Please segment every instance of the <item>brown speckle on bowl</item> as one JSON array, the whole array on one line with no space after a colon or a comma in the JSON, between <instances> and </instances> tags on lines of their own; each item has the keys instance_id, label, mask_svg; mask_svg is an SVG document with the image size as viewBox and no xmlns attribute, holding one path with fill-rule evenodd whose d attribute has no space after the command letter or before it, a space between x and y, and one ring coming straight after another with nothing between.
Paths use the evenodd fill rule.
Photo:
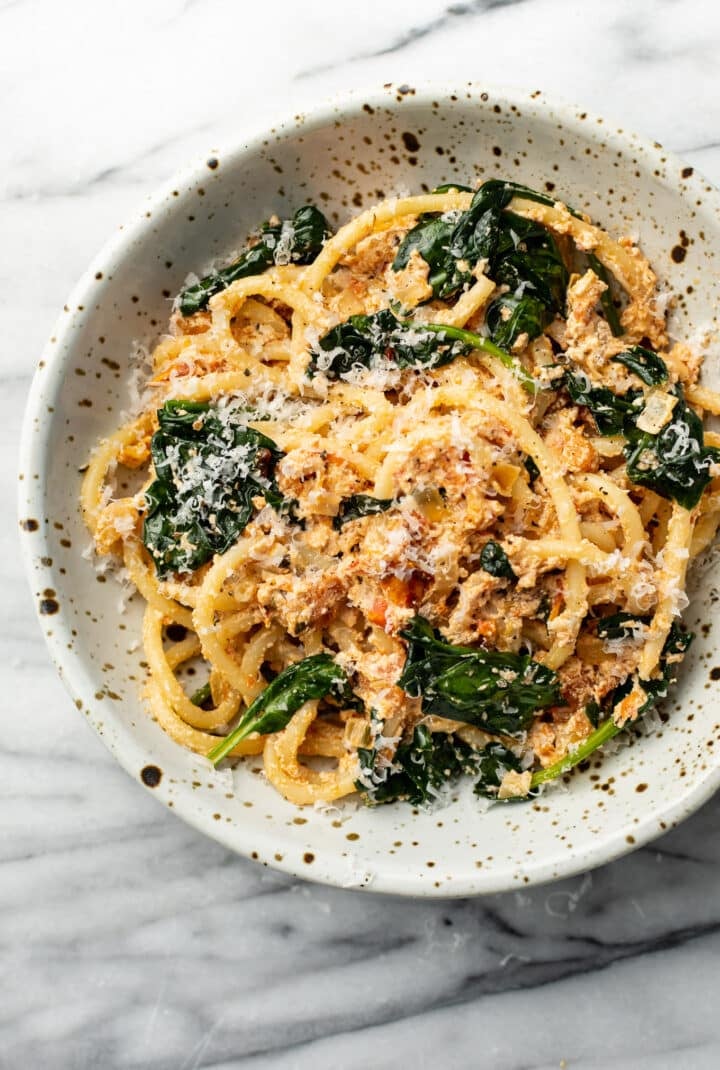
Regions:
<instances>
[{"instance_id":1,"label":"brown speckle on bowl","mask_svg":"<svg viewBox=\"0 0 720 1070\"><path fill-rule=\"evenodd\" d=\"M162 770L155 765L150 764L144 767L141 771L140 776L143 783L150 788L154 788L158 786L162 778Z\"/></svg>"}]
</instances>

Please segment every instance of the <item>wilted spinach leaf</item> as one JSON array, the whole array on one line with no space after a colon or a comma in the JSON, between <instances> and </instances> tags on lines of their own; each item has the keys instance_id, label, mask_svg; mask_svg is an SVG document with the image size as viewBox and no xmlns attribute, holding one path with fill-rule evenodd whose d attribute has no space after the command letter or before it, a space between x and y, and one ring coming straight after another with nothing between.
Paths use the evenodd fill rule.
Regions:
<instances>
[{"instance_id":1,"label":"wilted spinach leaf","mask_svg":"<svg viewBox=\"0 0 720 1070\"><path fill-rule=\"evenodd\" d=\"M607 387L594 386L584 373L574 373L568 370L564 378L564 384L573 403L587 407L593 417L599 433L604 436L624 434L627 426L634 426L634 419L642 412L643 396L641 391L629 391L624 395L617 395Z\"/></svg>"},{"instance_id":2,"label":"wilted spinach leaf","mask_svg":"<svg viewBox=\"0 0 720 1070\"><path fill-rule=\"evenodd\" d=\"M493 540L489 540L481 550L479 562L481 568L493 576L513 580L517 579L506 552L500 544Z\"/></svg>"},{"instance_id":3,"label":"wilted spinach leaf","mask_svg":"<svg viewBox=\"0 0 720 1070\"><path fill-rule=\"evenodd\" d=\"M212 695L209 681L195 691L192 695L190 701L195 705L201 708L207 707L212 701Z\"/></svg>"},{"instance_id":4,"label":"wilted spinach leaf","mask_svg":"<svg viewBox=\"0 0 720 1070\"><path fill-rule=\"evenodd\" d=\"M291 220L285 220L276 224L264 223L261 228L259 240L228 266L212 272L198 283L183 290L179 297L179 307L182 314L187 317L206 307L210 298L239 279L260 274L273 265L294 263L303 264L310 263L317 255L331 232L325 216L311 204L297 210Z\"/></svg>"},{"instance_id":5,"label":"wilted spinach leaf","mask_svg":"<svg viewBox=\"0 0 720 1070\"><path fill-rule=\"evenodd\" d=\"M705 488L712 478L711 467L720 462L720 449L705 446L702 421L685 401L679 384L670 391L678 397L670 418L658 433L644 432L637 427L637 421L644 408L643 391L629 390L623 395L614 394L609 388L593 386L584 373L574 374L568 370L565 375L564 382L572 401L589 409L601 435L623 435L627 440L624 450L630 480L690 509L697 505ZM649 375L657 371L657 365L646 359L645 373Z\"/></svg>"},{"instance_id":6,"label":"wilted spinach leaf","mask_svg":"<svg viewBox=\"0 0 720 1070\"><path fill-rule=\"evenodd\" d=\"M374 368L396 367L401 368L434 368L450 362L457 356L468 352L473 348L465 342L446 337L445 332L430 331L423 325L409 325L398 319L390 309L383 309L373 314L352 316L346 321L335 326L318 341L319 349L311 352L308 374L312 375L321 369L329 379L336 379L351 372L355 367Z\"/></svg>"},{"instance_id":7,"label":"wilted spinach leaf","mask_svg":"<svg viewBox=\"0 0 720 1070\"><path fill-rule=\"evenodd\" d=\"M629 348L611 359L625 366L648 385L660 385L668 380L668 369L662 358L655 352L642 346L636 345Z\"/></svg>"},{"instance_id":8,"label":"wilted spinach leaf","mask_svg":"<svg viewBox=\"0 0 720 1070\"><path fill-rule=\"evenodd\" d=\"M415 616L401 635L408 643L406 661L398 685L413 697L421 696L423 712L472 724L492 733L516 735L528 728L536 711L559 702L559 681L555 672L525 655L482 650L448 644L421 616Z\"/></svg>"},{"instance_id":9,"label":"wilted spinach leaf","mask_svg":"<svg viewBox=\"0 0 720 1070\"><path fill-rule=\"evenodd\" d=\"M391 802L402 799L415 806L425 805L437 798L442 787L465 773L475 774L479 768L480 757L474 749L451 734L442 732L432 733L426 725L420 724L415 727L411 741L400 743L394 756L392 765L386 777L368 789L365 783L358 783L358 789L367 792L368 800L375 804ZM364 774L372 773L370 766L374 759L374 752L368 751L361 761Z\"/></svg>"},{"instance_id":10,"label":"wilted spinach leaf","mask_svg":"<svg viewBox=\"0 0 720 1070\"><path fill-rule=\"evenodd\" d=\"M145 492L146 512L142 538L154 561L159 576L196 570L216 553L223 553L237 540L253 514L252 497L261 496L270 504L278 508L285 504L274 479L274 466L283 455L272 440L245 425L246 414L240 409L213 407L206 403L170 400L158 411L159 429L151 439L151 451L156 477Z\"/></svg>"},{"instance_id":11,"label":"wilted spinach leaf","mask_svg":"<svg viewBox=\"0 0 720 1070\"><path fill-rule=\"evenodd\" d=\"M479 754L479 762L478 769L480 776L474 788L474 793L480 796L492 799L497 798L498 790L506 773L511 772L521 772L522 767L519 759L507 748L499 742L491 742Z\"/></svg>"},{"instance_id":12,"label":"wilted spinach leaf","mask_svg":"<svg viewBox=\"0 0 720 1070\"><path fill-rule=\"evenodd\" d=\"M504 210L515 195L552 205L552 200L544 195L514 183L490 180L477 190L466 212L423 216L404 238L393 263L395 271L405 268L415 250L429 265L428 281L435 297L446 299L472 283L474 267L480 259L487 261L486 274L495 282L510 289L490 303L486 317L492 340L501 347L509 349L521 334L526 333L530 339L537 337L564 306L568 274L554 238L544 226Z\"/></svg>"},{"instance_id":13,"label":"wilted spinach leaf","mask_svg":"<svg viewBox=\"0 0 720 1070\"><path fill-rule=\"evenodd\" d=\"M680 624L673 623L664 645L658 666L659 675L651 680L637 680L633 674L607 696L602 705L595 702L589 704L585 711L592 724L596 726L595 731L575 749L557 762L532 774L531 789L556 778L584 761L594 752L625 729L630 729L637 721L629 721L622 725L617 725L613 719L613 711L616 705L631 692L637 681L648 698L639 708L638 714L642 715L668 694L670 686L675 682L677 668L693 639L693 634L686 632ZM607 718L598 724L602 712Z\"/></svg>"},{"instance_id":14,"label":"wilted spinach leaf","mask_svg":"<svg viewBox=\"0 0 720 1070\"><path fill-rule=\"evenodd\" d=\"M602 263L594 254L590 253L587 257L587 261L590 267L600 280L606 284L607 289L602 293L600 300L606 319L613 335L617 337L622 336L624 332L617 309L614 303L612 289L615 280Z\"/></svg>"},{"instance_id":15,"label":"wilted spinach leaf","mask_svg":"<svg viewBox=\"0 0 720 1070\"><path fill-rule=\"evenodd\" d=\"M334 327L319 340L317 349L311 350L307 373L310 379L320 370L331 380L346 376L357 368L434 368L449 363L457 357L478 350L487 352L511 371L527 391L534 394L539 389L533 378L514 356L500 348L487 338L462 328L430 323L415 324L410 321L398 319L390 309L383 309L374 314L353 316Z\"/></svg>"},{"instance_id":16,"label":"wilted spinach leaf","mask_svg":"<svg viewBox=\"0 0 720 1070\"><path fill-rule=\"evenodd\" d=\"M215 765L240 742L255 732L262 735L280 731L286 727L293 715L305 702L330 696L345 707L359 708L359 701L352 693L344 670L327 654L317 654L305 658L281 671L250 705L244 713L235 729L222 739L207 755Z\"/></svg>"},{"instance_id":17,"label":"wilted spinach leaf","mask_svg":"<svg viewBox=\"0 0 720 1070\"><path fill-rule=\"evenodd\" d=\"M650 680L641 680L640 684L648 696L647 700L641 707L639 713L642 714L668 695L670 688L675 681L678 668L694 638L694 634L685 630L683 626L674 621L664 644L658 667L660 675Z\"/></svg>"},{"instance_id":18,"label":"wilted spinach leaf","mask_svg":"<svg viewBox=\"0 0 720 1070\"><path fill-rule=\"evenodd\" d=\"M492 742L478 751L452 733L431 732L427 725L421 723L415 727L411 740L399 744L387 774L368 787L367 781L375 776L374 765L376 755L374 750L364 751L360 764L365 778L356 786L366 794L369 803L378 804L403 800L414 806L427 805L437 799L443 786L454 782L463 775L478 777L474 790L475 795L495 800L503 778L508 771L521 772L520 760L500 742Z\"/></svg>"},{"instance_id":19,"label":"wilted spinach leaf","mask_svg":"<svg viewBox=\"0 0 720 1070\"><path fill-rule=\"evenodd\" d=\"M685 403L680 386L675 388L678 399L668 423L656 434L640 431L636 427L626 428L626 436L629 440L624 452L627 460L627 474L632 481L678 503L688 509L694 508L698 503L705 488L712 479L711 468L720 461L720 449L704 446L703 426L699 416Z\"/></svg>"},{"instance_id":20,"label":"wilted spinach leaf","mask_svg":"<svg viewBox=\"0 0 720 1070\"><path fill-rule=\"evenodd\" d=\"M379 514L388 510L393 503L393 499L381 499L365 494L357 494L341 501L338 514L333 520L333 527L339 531L345 523L362 517Z\"/></svg>"},{"instance_id":21,"label":"wilted spinach leaf","mask_svg":"<svg viewBox=\"0 0 720 1070\"><path fill-rule=\"evenodd\" d=\"M540 471L532 456L527 455L524 460L524 466L528 474L530 487L532 487L537 478L540 476Z\"/></svg>"},{"instance_id":22,"label":"wilted spinach leaf","mask_svg":"<svg viewBox=\"0 0 720 1070\"><path fill-rule=\"evenodd\" d=\"M610 640L620 639L625 640L634 638L637 633L637 625L645 622L647 618L623 611L600 618L595 623L597 637Z\"/></svg>"}]
</instances>

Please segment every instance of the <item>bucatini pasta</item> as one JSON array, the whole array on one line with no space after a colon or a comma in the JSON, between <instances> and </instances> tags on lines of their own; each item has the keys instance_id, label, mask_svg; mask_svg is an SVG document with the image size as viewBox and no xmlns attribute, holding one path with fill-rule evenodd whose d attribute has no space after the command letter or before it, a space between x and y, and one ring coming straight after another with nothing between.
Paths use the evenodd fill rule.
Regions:
<instances>
[{"instance_id":1,"label":"bucatini pasta","mask_svg":"<svg viewBox=\"0 0 720 1070\"><path fill-rule=\"evenodd\" d=\"M720 516L720 452L701 416L720 412L720 396L698 382L700 361L682 341L671 345L652 267L630 239L616 240L577 211L522 186L493 180L474 190L459 186L382 202L331 233L324 216L312 205L264 224L238 259L183 290L153 359L139 415L99 444L83 478L82 507L98 553L117 555L146 604L142 638L149 672L144 691L151 714L176 742L216 762L261 753L267 779L296 804L333 801L360 790L369 801L429 802L461 773L474 777L477 794L500 800L527 796L633 724L666 693L691 638L679 623L688 565L713 539ZM137 470L137 492L116 497L116 471ZM206 682L190 694L184 670L191 664Z\"/></svg>"}]
</instances>

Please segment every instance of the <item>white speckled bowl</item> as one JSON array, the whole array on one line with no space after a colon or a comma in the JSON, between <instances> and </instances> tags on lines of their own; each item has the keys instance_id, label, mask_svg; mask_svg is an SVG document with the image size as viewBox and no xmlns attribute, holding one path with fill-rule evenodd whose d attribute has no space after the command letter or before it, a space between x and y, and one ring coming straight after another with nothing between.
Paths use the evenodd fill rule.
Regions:
<instances>
[{"instance_id":1,"label":"white speckled bowl","mask_svg":"<svg viewBox=\"0 0 720 1070\"><path fill-rule=\"evenodd\" d=\"M351 806L329 813L294 808L245 765L234 774L234 784L173 743L148 716L139 699L140 653L132 650L140 628L140 606L133 603L121 617L119 588L100 578L82 553L89 541L78 512L79 469L99 436L115 427L128 400L127 369L133 339L156 339L168 319L169 302L190 270L199 271L238 246L257 222L275 211L282 215L307 200L316 201L337 221L393 191L501 175L556 192L615 232L637 232L656 269L681 298L672 324L679 337L713 321L720 226L720 195L661 148L567 106L549 103L538 93L500 92L469 86L414 89L406 86L348 95L197 163L151 200L135 221L121 230L84 275L65 309L35 377L28 408L22 452L20 513L29 577L53 660L80 709L128 772L181 817L236 851L294 874L328 883L410 895L452 896L498 891L584 871L642 844L687 816L715 790L720 780L718 692L711 669L717 658L713 616L715 571L706 570L686 617L698 635L683 671L669 721L659 732L571 777L568 791L552 790L533 803L500 805L483 814L467 791L440 812L419 813L402 804L373 810Z\"/></svg>"}]
</instances>

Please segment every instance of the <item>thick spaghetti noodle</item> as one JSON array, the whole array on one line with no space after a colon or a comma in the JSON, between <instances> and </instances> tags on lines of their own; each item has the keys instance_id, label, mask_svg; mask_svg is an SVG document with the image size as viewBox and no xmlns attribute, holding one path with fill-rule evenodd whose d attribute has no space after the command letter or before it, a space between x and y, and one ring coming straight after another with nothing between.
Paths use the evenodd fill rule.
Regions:
<instances>
[{"instance_id":1,"label":"thick spaghetti noodle","mask_svg":"<svg viewBox=\"0 0 720 1070\"><path fill-rule=\"evenodd\" d=\"M140 414L98 446L85 473L81 503L98 552L119 555L146 604L143 638L149 670L145 693L152 714L173 740L214 761L261 753L267 778L287 799L299 804L335 800L359 790L375 801L403 798L424 803L460 772L475 776L478 794L500 799L521 796L570 768L664 696L690 639L678 624L689 560L711 543L720 517L720 453L699 417L720 411L720 396L698 383L699 361L682 342L670 346L652 267L628 239L616 241L585 217L524 187L489 181L476 192L456 187L381 203L331 234L321 213L308 205L288 221L270 220L238 260L182 292L167 334L156 347ZM140 470L141 486L127 498L111 496L117 466ZM182 682L191 663L208 681L191 696Z\"/></svg>"}]
</instances>

